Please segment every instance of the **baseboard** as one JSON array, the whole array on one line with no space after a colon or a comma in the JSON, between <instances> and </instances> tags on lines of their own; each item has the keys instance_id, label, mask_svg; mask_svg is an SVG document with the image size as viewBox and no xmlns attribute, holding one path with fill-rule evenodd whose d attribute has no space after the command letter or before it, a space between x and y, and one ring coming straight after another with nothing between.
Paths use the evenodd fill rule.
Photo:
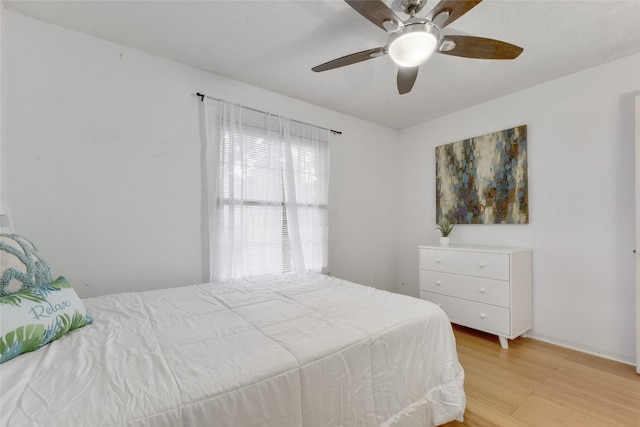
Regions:
<instances>
[{"instance_id":1,"label":"baseboard","mask_svg":"<svg viewBox=\"0 0 640 427\"><path fill-rule=\"evenodd\" d=\"M530 331L526 335L527 337L565 348L588 354L633 366L636 366L636 362L633 356L614 353L587 346L567 340L535 333Z\"/></svg>"}]
</instances>

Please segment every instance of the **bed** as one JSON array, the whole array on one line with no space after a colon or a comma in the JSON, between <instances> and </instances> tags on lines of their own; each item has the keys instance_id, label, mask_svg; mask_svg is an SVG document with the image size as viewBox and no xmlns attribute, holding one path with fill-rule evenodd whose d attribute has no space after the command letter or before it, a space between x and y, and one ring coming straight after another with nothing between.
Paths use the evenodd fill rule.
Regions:
<instances>
[{"instance_id":1,"label":"bed","mask_svg":"<svg viewBox=\"0 0 640 427\"><path fill-rule=\"evenodd\" d=\"M455 339L447 316L433 303L356 284L324 275L308 273L257 277L221 283L211 283L145 292L110 295L82 300L94 323L73 331L39 349L0 364L0 423L3 427L24 426L197 426L435 426L454 420L461 421L465 407L464 372L457 359Z\"/></svg>"}]
</instances>

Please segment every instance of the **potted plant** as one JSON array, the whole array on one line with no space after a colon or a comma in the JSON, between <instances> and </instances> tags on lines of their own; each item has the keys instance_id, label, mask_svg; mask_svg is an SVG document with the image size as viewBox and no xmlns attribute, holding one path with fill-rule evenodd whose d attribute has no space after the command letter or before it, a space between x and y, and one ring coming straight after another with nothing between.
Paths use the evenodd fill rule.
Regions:
<instances>
[{"instance_id":1,"label":"potted plant","mask_svg":"<svg viewBox=\"0 0 640 427\"><path fill-rule=\"evenodd\" d=\"M446 218L439 221L436 228L440 231L441 235L440 240L440 244L443 246L448 246L450 242L450 238L449 236L453 230L454 226Z\"/></svg>"}]
</instances>

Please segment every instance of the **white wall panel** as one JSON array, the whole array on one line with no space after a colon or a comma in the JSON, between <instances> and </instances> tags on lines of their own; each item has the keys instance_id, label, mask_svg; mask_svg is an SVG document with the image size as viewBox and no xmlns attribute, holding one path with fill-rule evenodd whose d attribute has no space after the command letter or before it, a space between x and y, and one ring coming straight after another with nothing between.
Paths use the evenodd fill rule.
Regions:
<instances>
[{"instance_id":1,"label":"white wall panel","mask_svg":"<svg viewBox=\"0 0 640 427\"><path fill-rule=\"evenodd\" d=\"M9 157L7 176L15 232L31 237L49 262L55 275L65 275L84 297L123 291L132 291L197 283L209 278L204 194L201 162L200 103L194 92L202 91L210 95L344 132L331 140L330 233L329 271L340 277L392 291L396 287L394 214L397 203L387 203L396 196L396 164L398 132L164 59L5 11L7 28L6 49L1 55L8 65L3 95L7 97L7 150Z\"/></svg>"},{"instance_id":2,"label":"white wall panel","mask_svg":"<svg viewBox=\"0 0 640 427\"><path fill-rule=\"evenodd\" d=\"M534 336L629 362L634 354L634 202L634 97L640 90L640 55L634 55L452 114L402 131L400 160L401 204L399 258L400 291L410 295L418 295L418 244L437 244L438 233L435 229L435 147L444 144L524 124L528 126L528 149L530 225L457 225L451 237L453 243L528 247L533 250L533 280Z\"/></svg>"}]
</instances>

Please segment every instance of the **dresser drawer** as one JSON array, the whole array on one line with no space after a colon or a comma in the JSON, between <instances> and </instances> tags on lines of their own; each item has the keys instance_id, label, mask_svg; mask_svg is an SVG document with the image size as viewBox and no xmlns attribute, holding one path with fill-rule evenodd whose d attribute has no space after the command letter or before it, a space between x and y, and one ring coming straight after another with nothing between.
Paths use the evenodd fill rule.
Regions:
<instances>
[{"instance_id":1,"label":"dresser drawer","mask_svg":"<svg viewBox=\"0 0 640 427\"><path fill-rule=\"evenodd\" d=\"M500 335L511 335L510 314L510 310L507 308L495 306L425 291L420 291L421 298L438 304L445 312L448 316L451 322L476 329Z\"/></svg>"},{"instance_id":2,"label":"dresser drawer","mask_svg":"<svg viewBox=\"0 0 640 427\"><path fill-rule=\"evenodd\" d=\"M419 258L419 268L429 270L488 278L508 281L510 279L509 254L477 252L473 251L427 249L421 247Z\"/></svg>"},{"instance_id":3,"label":"dresser drawer","mask_svg":"<svg viewBox=\"0 0 640 427\"><path fill-rule=\"evenodd\" d=\"M510 291L509 282L505 281L454 274L428 270L419 270L420 290L441 294L508 308L510 307Z\"/></svg>"}]
</instances>

